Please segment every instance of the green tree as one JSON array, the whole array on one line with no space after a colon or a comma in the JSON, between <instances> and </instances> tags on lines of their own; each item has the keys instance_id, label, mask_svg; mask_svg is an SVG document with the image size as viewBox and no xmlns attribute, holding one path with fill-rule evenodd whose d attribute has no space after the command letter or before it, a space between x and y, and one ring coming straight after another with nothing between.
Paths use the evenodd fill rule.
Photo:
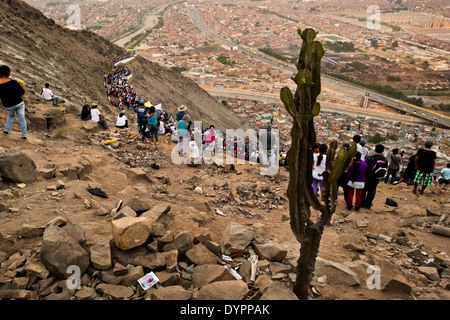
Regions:
<instances>
[{"instance_id":1,"label":"green tree","mask_svg":"<svg viewBox=\"0 0 450 320\"><path fill-rule=\"evenodd\" d=\"M381 141L385 141L384 140L383 136L379 133L377 131L374 136L370 137L369 142L377 144L383 142Z\"/></svg>"}]
</instances>

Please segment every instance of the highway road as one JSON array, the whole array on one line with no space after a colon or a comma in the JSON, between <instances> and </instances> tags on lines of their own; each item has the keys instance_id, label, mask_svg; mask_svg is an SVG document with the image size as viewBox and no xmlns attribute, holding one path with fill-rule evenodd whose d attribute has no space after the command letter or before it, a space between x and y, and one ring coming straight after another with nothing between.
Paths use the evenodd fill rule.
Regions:
<instances>
[{"instance_id":1,"label":"highway road","mask_svg":"<svg viewBox=\"0 0 450 320\"><path fill-rule=\"evenodd\" d=\"M415 119L407 115L400 115L396 118L391 114L386 114L386 112L376 112L366 109L354 107L345 107L329 105L325 102L319 101L321 105L321 111L326 112L344 114L356 116L367 117L378 120L389 121L399 121L406 124L417 125L427 124L427 122L422 119ZM239 90L232 88L204 87L203 89L213 96L219 99L234 98L242 98L247 100L274 103L281 103L280 97L274 94L271 95L267 94L254 93L247 90Z\"/></svg>"},{"instance_id":2,"label":"highway road","mask_svg":"<svg viewBox=\"0 0 450 320\"><path fill-rule=\"evenodd\" d=\"M170 3L166 3L154 8L148 12L144 18L143 19L143 23L137 29L130 33L120 38L113 41L116 44L122 47L127 43L134 37L139 35L147 30L152 28L155 26L155 22L156 20L161 14L166 7L177 2L172 2Z\"/></svg>"},{"instance_id":3,"label":"highway road","mask_svg":"<svg viewBox=\"0 0 450 320\"><path fill-rule=\"evenodd\" d=\"M357 95L363 96L368 94L370 99L386 105L408 114L430 121L434 125L445 128L450 129L450 117L444 115L437 112L416 106L354 85L341 80L324 75L322 75L321 83L335 88L337 92L344 90L353 92ZM294 74L298 71L294 66L258 51L254 51L247 47L233 42L220 35L213 29L207 25L196 8L192 4L186 7L193 24L200 32L218 42L229 47L234 46L238 51L248 55L260 61L271 64Z\"/></svg>"}]
</instances>

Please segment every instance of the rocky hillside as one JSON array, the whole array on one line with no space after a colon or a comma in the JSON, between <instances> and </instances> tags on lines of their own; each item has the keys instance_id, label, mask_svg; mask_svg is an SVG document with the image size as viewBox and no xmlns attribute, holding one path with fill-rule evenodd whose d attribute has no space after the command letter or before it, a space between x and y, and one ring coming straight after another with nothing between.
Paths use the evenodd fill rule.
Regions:
<instances>
[{"instance_id":1,"label":"rocky hillside","mask_svg":"<svg viewBox=\"0 0 450 320\"><path fill-rule=\"evenodd\" d=\"M103 112L112 116L118 112L109 106L104 87L103 75L112 71L112 59L119 57L125 53L124 49L91 32L85 31L75 31L63 28L44 16L41 12L19 0L2 0L0 11L0 26L2 38L0 45L0 63L9 65L12 70L12 78L25 80L29 103L33 105L46 81L51 84L54 93L66 101L66 106L71 105L78 109L85 103L97 103ZM162 103L165 110L174 113L179 105L183 104L188 107L194 120L204 121L208 125L213 123L219 128L245 128L245 124L228 109L207 93L194 82L180 74L138 57L129 67L133 73L131 83L139 96L145 97L155 104ZM75 108L68 110L75 112Z\"/></svg>"},{"instance_id":2,"label":"rocky hillside","mask_svg":"<svg viewBox=\"0 0 450 320\"><path fill-rule=\"evenodd\" d=\"M0 140L0 300L295 300L292 290L300 246L291 230L286 193L289 175L283 168L274 176L261 176L259 164L199 165L173 164L170 154L176 146L168 136L161 137L157 149L140 142L136 130L104 129L97 124L80 120L68 103L54 109L46 103L29 104L28 116L31 132L26 140L20 139L20 130L16 121L11 132ZM436 185L429 186L423 197L416 197L409 186L380 184L373 207L356 212L345 209L340 193L336 212L324 231L309 296L310 300L448 300L450 296L450 264L448 240L450 234L449 201L450 189ZM149 83L147 93L156 97L165 87L157 82L172 78L138 58L130 62L130 68L139 68L135 80L154 78L153 88ZM201 94L181 81L168 89L168 94L176 95ZM5 19L19 19L12 14L13 4L24 6L23 2L7 0L0 14ZM152 272L160 280L146 291L138 280ZM13 48L11 24L1 48ZM397 207L385 205L387 196L397 201ZM377 267L380 281L368 281ZM179 314L180 310L167 308L164 315ZM74 267L79 268L80 278L73 278ZM14 62L25 64L17 52ZM39 20L42 16L25 6L22 10L31 10ZM319 213L312 211L312 219ZM85 39L83 46L91 40Z\"/></svg>"},{"instance_id":3,"label":"rocky hillside","mask_svg":"<svg viewBox=\"0 0 450 320\"><path fill-rule=\"evenodd\" d=\"M0 141L0 173L2 180L0 195L0 299L59 300L295 300L292 289L300 246L290 229L286 193L289 173L283 169L276 176L261 176L259 164L213 165L196 166L176 165L169 160L172 149L177 145L167 136L161 138L161 145L155 150L140 142L135 131L104 130L99 126L89 122L81 124L75 115L61 113L53 127L39 126L27 141L20 141L20 132L13 132ZM421 199L411 193L411 187L380 184L372 210L348 211L344 206L340 195L337 210L324 232L311 286L310 300L393 300L448 300L450 284L450 259L447 254L450 219L448 215L450 189L432 185ZM145 291L137 281L152 272L160 280ZM70 266L80 267L79 288L71 287L73 279L67 271ZM367 282L374 271L373 266L378 266L381 278L377 288L371 288ZM47 105L37 105L33 114L36 120L47 112ZM390 207L384 204L388 196L398 201L398 207Z\"/></svg>"}]
</instances>

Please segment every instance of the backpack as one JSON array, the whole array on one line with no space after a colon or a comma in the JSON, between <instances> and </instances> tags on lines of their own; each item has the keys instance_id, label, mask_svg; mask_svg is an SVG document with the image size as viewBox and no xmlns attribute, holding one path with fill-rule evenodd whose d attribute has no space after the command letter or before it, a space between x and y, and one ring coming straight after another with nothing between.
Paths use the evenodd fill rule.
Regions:
<instances>
[{"instance_id":1,"label":"backpack","mask_svg":"<svg viewBox=\"0 0 450 320\"><path fill-rule=\"evenodd\" d=\"M374 162L375 158L371 157L367 160L371 165L369 169L369 174L373 177L377 179L383 178L386 174L388 165L386 161L381 159Z\"/></svg>"}]
</instances>

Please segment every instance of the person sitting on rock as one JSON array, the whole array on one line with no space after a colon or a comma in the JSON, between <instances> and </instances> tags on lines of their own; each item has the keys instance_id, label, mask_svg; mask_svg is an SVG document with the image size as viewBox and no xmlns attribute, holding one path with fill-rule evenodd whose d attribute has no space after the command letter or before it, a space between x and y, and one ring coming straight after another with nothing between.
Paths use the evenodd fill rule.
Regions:
<instances>
[{"instance_id":1,"label":"person sitting on rock","mask_svg":"<svg viewBox=\"0 0 450 320\"><path fill-rule=\"evenodd\" d=\"M48 101L52 101L54 106L58 106L59 104L59 97L54 95L52 91L48 88L50 87L49 83L45 83L45 87L42 89L41 98Z\"/></svg>"},{"instance_id":2,"label":"person sitting on rock","mask_svg":"<svg viewBox=\"0 0 450 320\"><path fill-rule=\"evenodd\" d=\"M447 164L446 168L443 168L440 172L440 176L438 180L438 182L439 184L448 185L450 184L450 163L447 163Z\"/></svg>"},{"instance_id":3,"label":"person sitting on rock","mask_svg":"<svg viewBox=\"0 0 450 320\"><path fill-rule=\"evenodd\" d=\"M82 121L87 121L91 119L91 108L89 104L85 104L82 108L81 115L81 117L80 115Z\"/></svg>"},{"instance_id":4,"label":"person sitting on rock","mask_svg":"<svg viewBox=\"0 0 450 320\"><path fill-rule=\"evenodd\" d=\"M101 113L98 108L96 104L93 104L91 107L91 121L95 123L97 123L101 125L106 129L110 128L109 127L105 118Z\"/></svg>"},{"instance_id":5,"label":"person sitting on rock","mask_svg":"<svg viewBox=\"0 0 450 320\"><path fill-rule=\"evenodd\" d=\"M128 128L128 120L126 115L125 115L124 111L121 111L118 116L117 119L116 123L116 127L121 129Z\"/></svg>"}]
</instances>

